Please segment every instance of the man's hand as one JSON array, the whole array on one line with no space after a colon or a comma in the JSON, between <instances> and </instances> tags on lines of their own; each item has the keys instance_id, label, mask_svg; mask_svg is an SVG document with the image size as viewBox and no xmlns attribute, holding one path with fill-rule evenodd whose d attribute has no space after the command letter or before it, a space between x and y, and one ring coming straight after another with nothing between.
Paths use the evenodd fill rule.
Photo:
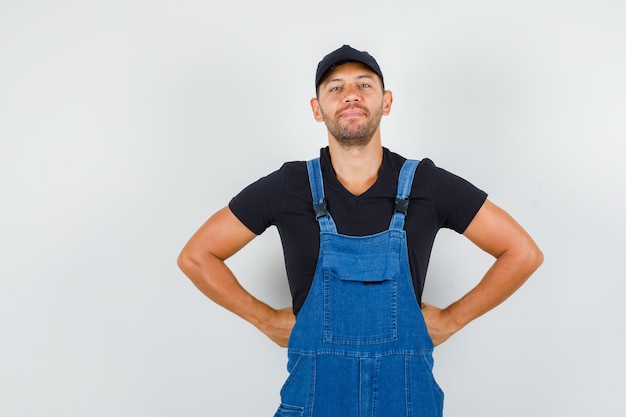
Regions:
<instances>
[{"instance_id":1,"label":"man's hand","mask_svg":"<svg viewBox=\"0 0 626 417\"><path fill-rule=\"evenodd\" d=\"M447 311L436 307L428 303L424 302L421 305L422 311L428 332L433 342L434 346L440 345L447 340L458 330L458 326L453 322L451 315L447 313Z\"/></svg>"},{"instance_id":2,"label":"man's hand","mask_svg":"<svg viewBox=\"0 0 626 417\"><path fill-rule=\"evenodd\" d=\"M287 307L279 310L270 310L273 312L270 315L265 321L261 331L269 337L270 339L281 347L287 347L290 335L296 320L292 307Z\"/></svg>"}]
</instances>

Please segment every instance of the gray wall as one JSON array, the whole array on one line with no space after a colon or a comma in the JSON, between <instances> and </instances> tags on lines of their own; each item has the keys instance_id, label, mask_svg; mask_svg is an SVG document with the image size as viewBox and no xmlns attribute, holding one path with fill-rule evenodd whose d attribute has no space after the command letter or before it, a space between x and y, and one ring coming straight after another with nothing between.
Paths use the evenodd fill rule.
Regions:
<instances>
[{"instance_id":1,"label":"gray wall","mask_svg":"<svg viewBox=\"0 0 626 417\"><path fill-rule=\"evenodd\" d=\"M324 54L346 42L369 51L378 58L395 98L392 114L383 120L383 144L408 157L433 159L436 164L463 176L485 190L525 226L543 248L547 260L534 277L504 305L476 321L436 350L436 375L447 394L446 416L623 416L626 363L622 352L624 305L623 236L626 212L624 155L626 131L626 3L617 0L336 2L257 1L1 1L0 9L0 416L271 416L285 375L286 354L252 327L204 298L174 265L179 250L200 224L248 183L278 168L283 161L312 158L326 142L324 125L315 123L309 109L315 65ZM491 260L459 235L442 230L435 246L424 299L444 307L475 284ZM229 265L254 294L279 308L289 303L278 233L272 228L231 259Z\"/></svg>"}]
</instances>

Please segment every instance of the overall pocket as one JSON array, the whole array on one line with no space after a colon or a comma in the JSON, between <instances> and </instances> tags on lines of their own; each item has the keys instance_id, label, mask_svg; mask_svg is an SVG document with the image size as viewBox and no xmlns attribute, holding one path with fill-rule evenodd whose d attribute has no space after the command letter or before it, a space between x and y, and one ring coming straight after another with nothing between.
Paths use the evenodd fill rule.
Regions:
<instances>
[{"instance_id":1,"label":"overall pocket","mask_svg":"<svg viewBox=\"0 0 626 417\"><path fill-rule=\"evenodd\" d=\"M429 417L441 417L443 413L444 394L434 377L432 370L433 368L433 362L432 353L427 352L410 357L409 378L409 396L411 403L413 415Z\"/></svg>"},{"instance_id":2,"label":"overall pocket","mask_svg":"<svg viewBox=\"0 0 626 417\"><path fill-rule=\"evenodd\" d=\"M304 409L302 407L292 406L285 404L281 404L278 409L274 417L303 417L304 413Z\"/></svg>"},{"instance_id":3,"label":"overall pocket","mask_svg":"<svg viewBox=\"0 0 626 417\"><path fill-rule=\"evenodd\" d=\"M289 374L280 392L281 404L277 412L276 416L294 417L303 415L304 410L303 406L310 403L312 397L315 377L314 371L315 367L315 359L313 355L295 354L289 353L290 357Z\"/></svg>"},{"instance_id":4,"label":"overall pocket","mask_svg":"<svg viewBox=\"0 0 626 417\"><path fill-rule=\"evenodd\" d=\"M365 254L358 257L332 252L325 255L324 264L324 340L329 343L350 344L374 344L397 340L397 276L399 269L399 262L394 253L374 254Z\"/></svg>"}]
</instances>

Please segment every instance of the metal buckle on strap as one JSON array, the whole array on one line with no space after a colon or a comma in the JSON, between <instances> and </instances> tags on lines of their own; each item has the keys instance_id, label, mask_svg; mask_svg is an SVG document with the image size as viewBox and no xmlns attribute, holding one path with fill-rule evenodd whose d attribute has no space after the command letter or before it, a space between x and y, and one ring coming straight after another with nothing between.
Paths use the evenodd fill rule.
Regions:
<instances>
[{"instance_id":1,"label":"metal buckle on strap","mask_svg":"<svg viewBox=\"0 0 626 417\"><path fill-rule=\"evenodd\" d=\"M326 201L324 199L322 202L313 206L315 212L316 220L327 215L328 214L327 209Z\"/></svg>"},{"instance_id":2,"label":"metal buckle on strap","mask_svg":"<svg viewBox=\"0 0 626 417\"><path fill-rule=\"evenodd\" d=\"M397 212L401 212L405 214L407 213L409 204L409 200L407 199L396 199L395 202L395 211Z\"/></svg>"}]
</instances>

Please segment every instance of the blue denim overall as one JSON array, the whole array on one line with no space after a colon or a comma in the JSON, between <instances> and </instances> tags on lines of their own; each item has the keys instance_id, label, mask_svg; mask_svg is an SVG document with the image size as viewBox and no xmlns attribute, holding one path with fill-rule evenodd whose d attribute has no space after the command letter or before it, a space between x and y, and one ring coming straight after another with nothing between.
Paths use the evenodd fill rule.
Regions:
<instances>
[{"instance_id":1,"label":"blue denim overall","mask_svg":"<svg viewBox=\"0 0 626 417\"><path fill-rule=\"evenodd\" d=\"M388 230L373 235L357 237L338 234L333 220L326 208L319 158L307 162L315 212L320 228L320 251L316 270L310 291L298 316L289 341L288 354L288 377L281 391L281 404L274 417L441 417L443 407L443 393L433 378L433 346L414 292L408 261L406 238L403 228L413 176L419 161L409 160L403 165L399 178L395 210Z\"/></svg>"}]
</instances>

